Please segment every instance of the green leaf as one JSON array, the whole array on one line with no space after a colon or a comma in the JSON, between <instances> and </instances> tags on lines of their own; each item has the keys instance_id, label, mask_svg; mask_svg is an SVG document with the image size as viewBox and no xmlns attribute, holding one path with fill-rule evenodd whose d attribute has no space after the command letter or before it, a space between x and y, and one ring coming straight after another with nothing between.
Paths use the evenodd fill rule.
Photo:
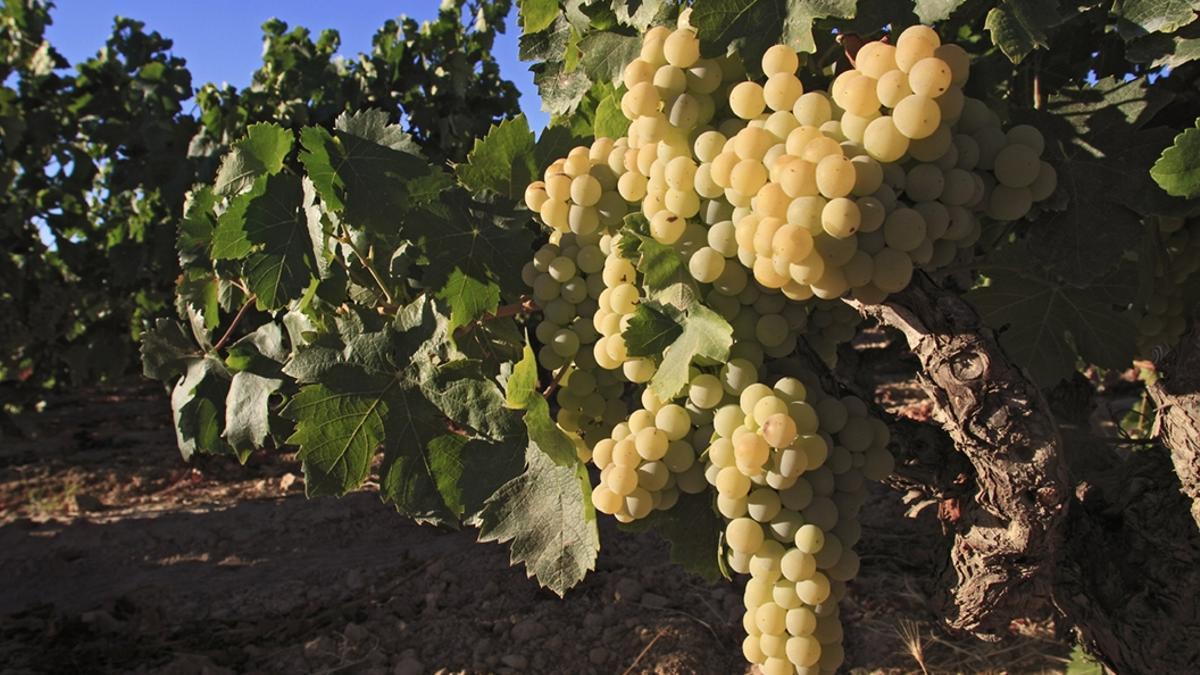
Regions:
<instances>
[{"instance_id":1,"label":"green leaf","mask_svg":"<svg viewBox=\"0 0 1200 675\"><path fill-rule=\"evenodd\" d=\"M538 387L538 377L536 357L527 339L522 351L522 358L515 365L506 385L505 400L508 407L521 410L528 409L533 399L541 397Z\"/></svg>"},{"instance_id":2,"label":"green leaf","mask_svg":"<svg viewBox=\"0 0 1200 675\"><path fill-rule=\"evenodd\" d=\"M154 326L143 333L141 349L144 377L168 383L175 380L187 370L189 363L201 354L189 332L182 323L169 319L161 318L156 320Z\"/></svg>"},{"instance_id":3,"label":"green leaf","mask_svg":"<svg viewBox=\"0 0 1200 675\"><path fill-rule=\"evenodd\" d=\"M1051 271L1080 287L1112 269L1128 251L1137 246L1142 231L1141 216L1172 207L1167 196L1155 187L1148 172L1128 170L1132 166L1149 166L1171 133L1160 127L1146 131L1137 131L1101 118L1125 114L1111 107L1090 115L1062 116L1037 112L1026 113L1021 119L1037 124L1047 139L1046 159L1055 167L1058 175L1058 194L1065 198L1068 207L1062 211L1044 211L1034 222L1028 233L1029 251ZM1095 125L1100 131L1089 131L1089 125Z\"/></svg>"},{"instance_id":4,"label":"green leaf","mask_svg":"<svg viewBox=\"0 0 1200 675\"><path fill-rule=\"evenodd\" d=\"M486 136L477 140L465 163L455 167L460 182L472 192L492 191L513 200L523 199L525 188L537 173L533 151L534 137L523 114L492 127Z\"/></svg>"},{"instance_id":5,"label":"green leaf","mask_svg":"<svg viewBox=\"0 0 1200 675\"><path fill-rule=\"evenodd\" d=\"M549 405L538 389L537 360L527 340L522 353L522 359L515 365L506 385L505 402L508 407L525 411L523 419L530 441L531 447L550 457L552 461L560 466L570 466L578 463L575 445L557 425L550 415Z\"/></svg>"},{"instance_id":6,"label":"green leaf","mask_svg":"<svg viewBox=\"0 0 1200 675\"><path fill-rule=\"evenodd\" d=\"M785 43L800 52L812 53L817 49L812 33L813 21L829 17L848 19L855 15L855 0L820 0L813 2L802 2L783 0L695 0L690 23L696 28L706 55L715 56L724 53L724 46L732 44L747 64L757 64L767 48L776 43Z\"/></svg>"},{"instance_id":7,"label":"green leaf","mask_svg":"<svg viewBox=\"0 0 1200 675\"><path fill-rule=\"evenodd\" d=\"M685 312L682 322L682 332L663 353L662 360L650 382L650 387L661 400L672 400L689 382L689 366L697 356L717 361L725 361L732 343L732 327L723 317L696 301Z\"/></svg>"},{"instance_id":8,"label":"green leaf","mask_svg":"<svg viewBox=\"0 0 1200 675\"><path fill-rule=\"evenodd\" d=\"M300 158L328 210L341 213L352 227L390 234L395 233L398 217L413 208L434 201L439 194L450 186L451 180L445 172L425 159L409 135L398 125L388 123L387 113L377 110L369 110L353 114L344 113L337 118L333 133L317 128L305 129L300 136L303 148Z\"/></svg>"},{"instance_id":9,"label":"green leaf","mask_svg":"<svg viewBox=\"0 0 1200 675\"><path fill-rule=\"evenodd\" d=\"M569 128L562 126L548 126L543 131L534 149L534 154L537 167L536 175L540 176L553 161L565 156L574 147L586 144L586 140L574 135Z\"/></svg>"},{"instance_id":10,"label":"green leaf","mask_svg":"<svg viewBox=\"0 0 1200 675\"><path fill-rule=\"evenodd\" d=\"M1150 170L1151 175L1159 186L1170 195L1189 199L1200 196L1200 117L1194 126L1182 132L1174 138L1172 145L1166 148Z\"/></svg>"},{"instance_id":11,"label":"green leaf","mask_svg":"<svg viewBox=\"0 0 1200 675\"><path fill-rule=\"evenodd\" d=\"M456 424L464 433L495 441L508 440L523 436L518 414L506 406L505 396L498 385L485 374L479 362L463 359L459 359L442 365L421 381L421 387L427 397L445 416Z\"/></svg>"},{"instance_id":12,"label":"green leaf","mask_svg":"<svg viewBox=\"0 0 1200 675\"><path fill-rule=\"evenodd\" d=\"M614 0L613 4L615 15L620 23L627 25L641 32L645 31L650 25L664 21L673 4L670 0L636 0L632 2L624 0Z\"/></svg>"},{"instance_id":13,"label":"green leaf","mask_svg":"<svg viewBox=\"0 0 1200 675\"><path fill-rule=\"evenodd\" d=\"M965 0L915 0L914 5L914 12L921 22L925 24L931 24L948 19L958 7L964 4Z\"/></svg>"},{"instance_id":14,"label":"green leaf","mask_svg":"<svg viewBox=\"0 0 1200 675\"><path fill-rule=\"evenodd\" d=\"M206 356L192 359L188 364L185 374L179 380L172 391L171 400L178 446L185 461L197 453L214 454L224 454L230 451L222 437L222 424L225 414L225 402L230 384L229 373L218 359Z\"/></svg>"},{"instance_id":15,"label":"green leaf","mask_svg":"<svg viewBox=\"0 0 1200 675\"><path fill-rule=\"evenodd\" d=\"M251 451L262 447L270 432L270 396L279 390L283 383L281 379L264 377L244 370L233 375L230 385L225 408L225 439L244 462Z\"/></svg>"},{"instance_id":16,"label":"green leaf","mask_svg":"<svg viewBox=\"0 0 1200 675\"><path fill-rule=\"evenodd\" d=\"M490 280L500 285L502 296L514 298L527 290L520 280L520 267L531 257L533 234L523 226L526 221L501 212L502 205L490 205L472 201L463 191L446 191L438 202L406 219L404 229L408 238L416 243L425 256L424 284L432 288L441 288L448 284L455 270L479 280Z\"/></svg>"},{"instance_id":17,"label":"green leaf","mask_svg":"<svg viewBox=\"0 0 1200 675\"><path fill-rule=\"evenodd\" d=\"M265 311L272 311L299 297L318 274L310 232L308 214L303 203L304 191L300 179L290 174L281 174L268 179L266 192L251 203L245 214L246 238L256 246L257 251L248 257L245 268L245 275L249 288L255 295L258 308Z\"/></svg>"},{"instance_id":18,"label":"green leaf","mask_svg":"<svg viewBox=\"0 0 1200 675\"><path fill-rule=\"evenodd\" d=\"M1072 287L1038 275L1017 257L1009 267L986 267L984 271L991 279L991 285L970 291L967 296L987 324L999 330L1001 346L1027 370L1034 381L1041 387L1052 386L1073 372L1077 353L1086 362L1109 368L1126 367L1133 355L1136 331L1128 312L1124 311L1137 289L1136 278L1128 279L1122 271L1082 288Z\"/></svg>"},{"instance_id":19,"label":"green leaf","mask_svg":"<svg viewBox=\"0 0 1200 675\"><path fill-rule=\"evenodd\" d=\"M493 282L483 282L465 274L456 267L447 282L437 294L438 299L445 301L451 310L450 327L451 332L459 327L468 325L488 314L494 314L499 306L500 298L500 287Z\"/></svg>"},{"instance_id":20,"label":"green leaf","mask_svg":"<svg viewBox=\"0 0 1200 675\"><path fill-rule=\"evenodd\" d=\"M531 447L526 452L527 469L521 475L507 482L489 498L479 516L480 542L511 542L510 560L514 563L525 563L529 576L561 597L594 568L600 545L594 509L591 504L589 480L584 466L577 462L569 466L558 466L541 451Z\"/></svg>"},{"instance_id":21,"label":"green leaf","mask_svg":"<svg viewBox=\"0 0 1200 675\"><path fill-rule=\"evenodd\" d=\"M582 53L580 66L592 81L620 84L624 69L627 64L639 56L641 47L641 37L607 32L592 32L580 42L579 48Z\"/></svg>"},{"instance_id":22,"label":"green leaf","mask_svg":"<svg viewBox=\"0 0 1200 675\"><path fill-rule=\"evenodd\" d=\"M1048 30L1060 24L1064 18L1057 9L1058 0L1001 0L988 12L985 22L985 29L991 33L992 41L1013 63L1018 63L1036 48L1048 48Z\"/></svg>"},{"instance_id":23,"label":"green leaf","mask_svg":"<svg viewBox=\"0 0 1200 675\"><path fill-rule=\"evenodd\" d=\"M593 136L597 138L606 137L614 139L626 136L631 123L621 110L617 94L610 94L603 99L596 110L593 126Z\"/></svg>"},{"instance_id":24,"label":"green leaf","mask_svg":"<svg viewBox=\"0 0 1200 675\"><path fill-rule=\"evenodd\" d=\"M1065 675L1105 675L1106 669L1094 658L1085 652L1081 646L1076 645L1073 649L1070 655L1070 660L1066 665Z\"/></svg>"},{"instance_id":25,"label":"green leaf","mask_svg":"<svg viewBox=\"0 0 1200 675\"><path fill-rule=\"evenodd\" d=\"M619 526L624 530L637 532L654 531L670 543L670 560L711 583L723 577L720 562L720 535L725 530L721 518L713 509L711 495L706 492L699 494L681 494L676 504L666 511L654 510L646 518Z\"/></svg>"},{"instance_id":26,"label":"green leaf","mask_svg":"<svg viewBox=\"0 0 1200 675\"><path fill-rule=\"evenodd\" d=\"M224 157L215 181L215 193L226 196L236 194L249 188L260 176L277 174L282 168L284 161L291 150L294 142L294 133L273 123L258 123L248 127L246 136L234 143L229 153Z\"/></svg>"},{"instance_id":27,"label":"green leaf","mask_svg":"<svg viewBox=\"0 0 1200 675\"><path fill-rule=\"evenodd\" d=\"M480 439L471 439L460 435L446 434L432 440L429 445L430 465L436 468L434 472L439 490L446 500L447 507L457 518L471 521L479 513L488 499L505 483L520 475L524 467L524 460L521 446L513 443L495 443Z\"/></svg>"},{"instance_id":28,"label":"green leaf","mask_svg":"<svg viewBox=\"0 0 1200 675\"><path fill-rule=\"evenodd\" d=\"M635 357L651 357L658 358L680 335L683 329L673 316L678 313L673 307L660 305L652 301L647 301L639 304L622 335L625 341L629 355Z\"/></svg>"},{"instance_id":29,"label":"green leaf","mask_svg":"<svg viewBox=\"0 0 1200 675\"><path fill-rule=\"evenodd\" d=\"M557 0L519 0L519 7L522 31L526 33L537 33L550 26L558 15L559 10Z\"/></svg>"},{"instance_id":30,"label":"green leaf","mask_svg":"<svg viewBox=\"0 0 1200 675\"><path fill-rule=\"evenodd\" d=\"M1126 56L1131 62L1145 64L1151 68L1168 67L1174 69L1186 63L1200 58L1200 22L1194 22L1180 31L1170 35L1155 33L1132 41L1127 44Z\"/></svg>"},{"instance_id":31,"label":"green leaf","mask_svg":"<svg viewBox=\"0 0 1200 675\"><path fill-rule=\"evenodd\" d=\"M563 63L545 62L533 66L534 80L542 100L542 109L552 115L569 115L574 113L593 83L582 69L567 72Z\"/></svg>"},{"instance_id":32,"label":"green leaf","mask_svg":"<svg viewBox=\"0 0 1200 675\"><path fill-rule=\"evenodd\" d=\"M1119 33L1126 41L1155 33L1171 33L1191 23L1196 17L1196 13L1200 8L1194 0L1117 0L1112 7L1112 15L1117 19L1116 24Z\"/></svg>"}]
</instances>

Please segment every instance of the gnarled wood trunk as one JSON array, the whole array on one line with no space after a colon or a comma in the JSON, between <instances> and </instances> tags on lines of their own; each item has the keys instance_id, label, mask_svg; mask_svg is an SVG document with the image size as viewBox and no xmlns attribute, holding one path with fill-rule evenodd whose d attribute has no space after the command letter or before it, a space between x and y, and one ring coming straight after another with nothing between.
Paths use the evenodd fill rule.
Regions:
<instances>
[{"instance_id":1,"label":"gnarled wood trunk","mask_svg":"<svg viewBox=\"0 0 1200 675\"><path fill-rule=\"evenodd\" d=\"M1200 331L1194 330L1184 336L1178 348L1170 354L1160 377L1148 390L1158 410L1157 435L1170 450L1175 472L1179 478L1182 490L1191 501L1191 514L1196 525L1200 528Z\"/></svg>"},{"instance_id":2,"label":"gnarled wood trunk","mask_svg":"<svg viewBox=\"0 0 1200 675\"><path fill-rule=\"evenodd\" d=\"M909 288L880 305L858 305L861 311L902 332L922 367L921 383L935 403L935 418L945 430L953 447L936 447L937 441L924 434L916 449L901 453L900 482L911 485L926 481L923 488L931 495L961 494L964 498L940 514L956 533L944 585L944 608L950 625L986 637L1006 633L1012 621L1055 609L1076 631L1089 650L1117 673L1200 673L1200 536L1187 509L1194 503L1185 496L1165 454L1151 448L1123 459L1109 446L1081 434L1064 436L1040 391L1008 357L968 303L920 275ZM947 473L938 466L922 467L929 460L945 467L959 453L969 461L967 484L946 485ZM1195 468L1195 436L1183 432L1192 442L1191 466ZM1196 407L1182 423L1195 424Z\"/></svg>"}]
</instances>

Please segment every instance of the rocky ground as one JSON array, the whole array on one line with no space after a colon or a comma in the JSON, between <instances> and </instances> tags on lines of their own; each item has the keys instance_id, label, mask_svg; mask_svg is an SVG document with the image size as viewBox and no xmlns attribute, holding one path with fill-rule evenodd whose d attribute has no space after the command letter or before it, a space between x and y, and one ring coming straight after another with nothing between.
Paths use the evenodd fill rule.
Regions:
<instances>
[{"instance_id":1,"label":"rocky ground","mask_svg":"<svg viewBox=\"0 0 1200 675\"><path fill-rule=\"evenodd\" d=\"M605 523L598 569L563 600L541 589L519 568L510 567L505 546L475 543L476 532L420 527L405 522L368 490L339 499L305 500L298 467L290 454L262 453L243 466L217 457L184 464L175 449L167 402L160 389L137 386L57 398L31 423L25 440L0 437L0 672L279 673L592 673L727 674L749 672L740 655L740 586L736 581L712 584L690 577L669 563L665 544L652 534L627 534ZM1062 672L1070 647L1051 638L1052 626L1030 625L1023 636L997 645L945 633L931 607L941 531L931 508L909 519L898 495L879 487L865 511L861 574L845 603L847 672ZM923 405L902 383L891 385L892 407Z\"/></svg>"}]
</instances>

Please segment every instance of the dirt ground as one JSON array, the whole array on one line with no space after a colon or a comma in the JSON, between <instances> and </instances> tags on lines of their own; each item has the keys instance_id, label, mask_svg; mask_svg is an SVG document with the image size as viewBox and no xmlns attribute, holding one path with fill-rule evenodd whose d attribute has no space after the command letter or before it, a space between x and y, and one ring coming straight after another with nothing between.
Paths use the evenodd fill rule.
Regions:
<instances>
[{"instance_id":1,"label":"dirt ground","mask_svg":"<svg viewBox=\"0 0 1200 675\"><path fill-rule=\"evenodd\" d=\"M186 674L334 672L409 675L437 673L721 674L750 672L740 656L740 583L703 583L669 563L665 543L652 534L628 534L605 522L597 570L562 601L509 565L505 546L475 543L475 531L453 531L407 524L368 490L339 499L305 500L298 467L291 455L263 452L244 467L231 460L207 457L186 465L176 451L166 396L155 387L137 386L57 397L34 422L30 439L0 439L0 673L124 672ZM864 513L861 572L845 602L847 673L1062 672L1070 648L1046 626L1031 626L1026 635L996 645L946 633L931 608L940 531L931 508L909 519L898 495L878 486ZM922 406L914 388L891 384L889 407Z\"/></svg>"}]
</instances>

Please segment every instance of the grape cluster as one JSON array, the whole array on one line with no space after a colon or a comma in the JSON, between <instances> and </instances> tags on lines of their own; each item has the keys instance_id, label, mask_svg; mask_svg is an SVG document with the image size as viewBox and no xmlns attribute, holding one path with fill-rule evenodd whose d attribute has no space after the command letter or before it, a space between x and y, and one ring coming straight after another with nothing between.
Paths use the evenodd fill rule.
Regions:
<instances>
[{"instance_id":1,"label":"grape cluster","mask_svg":"<svg viewBox=\"0 0 1200 675\"><path fill-rule=\"evenodd\" d=\"M843 661L837 603L857 569L858 512L865 498L864 480L884 478L892 469L887 430L858 399L825 393L815 375L789 361L801 339L830 366L862 319L842 298L874 303L907 286L915 268L933 270L970 255L985 223L1018 219L1054 190L1055 170L1039 158L1045 142L1033 126L1002 130L999 118L981 102L963 95L970 59L957 45L943 45L931 28L907 28L893 44L870 42L858 53L856 67L836 76L829 92L803 90L797 53L782 44L768 49L760 62L766 80L752 80L737 57L703 58L685 10L676 28L649 29L637 57L623 68L620 108L630 123L627 135L574 148L527 188L524 199L551 233L523 274L544 314L536 329L539 363L556 376L557 423L600 472L591 500L596 509L626 523L669 508L684 494L715 490L715 509L723 516L729 568L751 577L746 589L745 655L768 673L832 673ZM733 343L724 361L693 360L686 387L664 401L653 386L659 358L629 355L628 328L643 301L669 302L647 288L636 249L652 242L679 260L697 301L727 320Z\"/></svg>"},{"instance_id":2,"label":"grape cluster","mask_svg":"<svg viewBox=\"0 0 1200 675\"><path fill-rule=\"evenodd\" d=\"M1158 217L1155 224L1164 254L1156 261L1151 295L1142 308L1138 322L1137 351L1144 358L1153 358L1156 351L1176 346L1187 327L1187 310L1184 286L1200 268L1200 221L1187 221L1181 218Z\"/></svg>"}]
</instances>

